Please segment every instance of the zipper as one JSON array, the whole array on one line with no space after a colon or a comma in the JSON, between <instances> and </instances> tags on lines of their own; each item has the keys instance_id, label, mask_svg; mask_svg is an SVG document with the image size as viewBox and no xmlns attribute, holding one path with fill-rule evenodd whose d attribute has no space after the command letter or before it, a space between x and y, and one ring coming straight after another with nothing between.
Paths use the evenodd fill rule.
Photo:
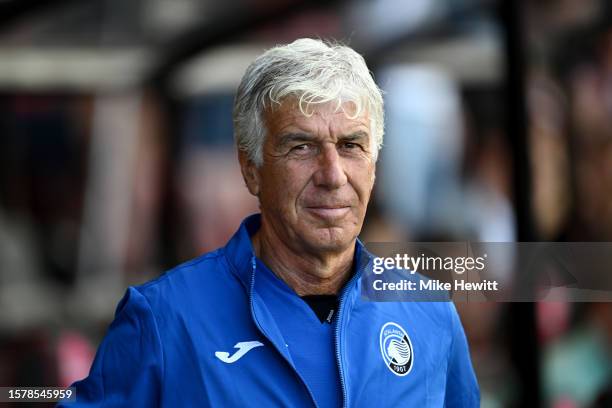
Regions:
<instances>
[{"instance_id":1,"label":"zipper","mask_svg":"<svg viewBox=\"0 0 612 408\"><path fill-rule=\"evenodd\" d=\"M344 377L343 367L341 359L340 346L340 331L343 321L343 306L346 297L355 281L361 276L363 270L369 263L369 261L362 266L360 266L354 275L349 281L342 292L340 297L338 309L338 316L335 329L335 346L337 367L338 367L343 399L342 404L343 408L347 406L347 392ZM361 249L359 257L366 256ZM356 261L360 263L360 260Z\"/></svg>"},{"instance_id":2,"label":"zipper","mask_svg":"<svg viewBox=\"0 0 612 408\"><path fill-rule=\"evenodd\" d=\"M302 377L282 351L278 349L275 343L270 340L270 338L260 324L255 315L254 309L253 298L254 286L255 282L256 262L256 257L252 255L251 262L252 270L250 286L250 298L249 302L250 304L251 314L256 326L262 334L266 337L292 369L300 380L305 389L306 389L315 408L318 408L318 405L312 392Z\"/></svg>"}]
</instances>

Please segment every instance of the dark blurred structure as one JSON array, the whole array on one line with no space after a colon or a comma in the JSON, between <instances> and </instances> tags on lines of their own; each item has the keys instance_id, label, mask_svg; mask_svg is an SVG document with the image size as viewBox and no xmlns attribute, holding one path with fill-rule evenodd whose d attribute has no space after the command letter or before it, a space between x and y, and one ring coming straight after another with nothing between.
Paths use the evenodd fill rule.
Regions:
<instances>
[{"instance_id":1,"label":"dark blurred structure","mask_svg":"<svg viewBox=\"0 0 612 408\"><path fill-rule=\"evenodd\" d=\"M580 241L612 240L612 17L610 3L603 0L509 1L482 0L350 1L232 0L217 2L203 0L69 1L4 0L0 6L0 385L65 385L84 376L125 287L154 278L173 265L224 244L244 216L257 210L257 203L244 188L233 148L231 113L233 93L247 65L266 47L307 35L346 41L365 56L386 96L387 133L378 171L378 181L362 237L363 241L438 240L509 241L563 240ZM466 328L485 406L609 406L611 388L612 312L609 304L465 304L457 304Z\"/></svg>"}]
</instances>

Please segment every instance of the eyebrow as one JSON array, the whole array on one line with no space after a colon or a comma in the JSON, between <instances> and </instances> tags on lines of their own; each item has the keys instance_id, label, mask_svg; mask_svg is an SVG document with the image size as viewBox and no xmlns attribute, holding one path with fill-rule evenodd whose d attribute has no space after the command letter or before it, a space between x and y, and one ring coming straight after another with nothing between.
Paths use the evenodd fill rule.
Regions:
<instances>
[{"instance_id":1,"label":"eyebrow","mask_svg":"<svg viewBox=\"0 0 612 408\"><path fill-rule=\"evenodd\" d=\"M361 139L367 139L369 135L367 132L363 131L358 131L351 134L345 136L341 136L340 135L339 140L346 141L353 141Z\"/></svg>"},{"instance_id":2,"label":"eyebrow","mask_svg":"<svg viewBox=\"0 0 612 408\"><path fill-rule=\"evenodd\" d=\"M298 142L311 142L319 139L313 135L306 133L288 133L281 136L279 142L279 146L284 146L291 143ZM348 135L343 135L338 137L338 140L345 141L353 141L363 139L367 139L369 135L366 131L357 131Z\"/></svg>"},{"instance_id":3,"label":"eyebrow","mask_svg":"<svg viewBox=\"0 0 612 408\"><path fill-rule=\"evenodd\" d=\"M305 133L290 133L282 135L279 141L279 146L284 146L293 142L304 142L315 141L317 138L312 135Z\"/></svg>"}]
</instances>

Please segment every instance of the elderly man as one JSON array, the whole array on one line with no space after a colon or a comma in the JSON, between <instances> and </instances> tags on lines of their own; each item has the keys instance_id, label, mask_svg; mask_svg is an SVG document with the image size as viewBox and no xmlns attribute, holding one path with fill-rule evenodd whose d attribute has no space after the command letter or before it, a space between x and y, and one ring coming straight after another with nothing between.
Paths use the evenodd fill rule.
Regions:
<instances>
[{"instance_id":1,"label":"elderly man","mask_svg":"<svg viewBox=\"0 0 612 408\"><path fill-rule=\"evenodd\" d=\"M237 92L234 113L235 133L243 177L250 192L259 198L261 213L247 218L225 247L186 263L144 285L130 288L117 308L116 317L98 351L88 379L76 383L78 406L175 407L189 406L254 407L365 407L426 406L479 407L479 390L470 361L466 338L452 302L423 303L365 302L359 297L363 271L372 266L371 258L358 239L375 179L375 165L383 134L383 100L361 56L347 47L304 38L269 50L255 60L247 70Z\"/></svg>"}]
</instances>

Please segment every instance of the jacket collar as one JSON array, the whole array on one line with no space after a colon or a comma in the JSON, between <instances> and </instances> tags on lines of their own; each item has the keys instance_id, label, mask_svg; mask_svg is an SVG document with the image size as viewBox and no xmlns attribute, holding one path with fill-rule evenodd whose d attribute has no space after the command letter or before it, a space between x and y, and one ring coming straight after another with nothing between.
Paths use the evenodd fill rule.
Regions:
<instances>
[{"instance_id":1,"label":"jacket collar","mask_svg":"<svg viewBox=\"0 0 612 408\"><path fill-rule=\"evenodd\" d=\"M233 272L245 286L246 288L250 288L252 273L252 265L255 255L251 242L251 238L259 229L261 225L261 213L251 215L244 219L239 228L224 248L224 252ZM354 267L356 273L360 275L369 262L372 256L358 238L356 241L356 261Z\"/></svg>"},{"instance_id":2,"label":"jacket collar","mask_svg":"<svg viewBox=\"0 0 612 408\"><path fill-rule=\"evenodd\" d=\"M224 251L232 271L247 288L249 288L251 279L253 259L255 255L252 245L251 238L259 229L261 225L261 214L253 214L243 220L239 228L225 246Z\"/></svg>"}]
</instances>

